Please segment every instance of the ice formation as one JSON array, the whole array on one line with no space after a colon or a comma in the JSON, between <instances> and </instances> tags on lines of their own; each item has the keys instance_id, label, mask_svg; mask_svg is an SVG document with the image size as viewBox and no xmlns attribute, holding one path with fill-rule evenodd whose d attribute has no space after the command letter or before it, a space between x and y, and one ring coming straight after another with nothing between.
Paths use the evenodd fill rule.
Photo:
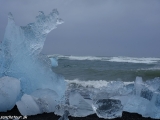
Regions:
<instances>
[{"instance_id":1,"label":"ice formation","mask_svg":"<svg viewBox=\"0 0 160 120\"><path fill-rule=\"evenodd\" d=\"M160 80L159 78L156 78L152 80L144 82L143 83L142 78L138 77L137 77L135 81L133 91L131 93L124 96L121 96L121 102L123 102L123 107L124 105L123 111L125 111L137 113L141 114L144 117L149 117L153 118L158 119L160 118L160 109L159 111L160 106L159 103L160 99L159 95L160 95L159 91L160 85L159 86Z\"/></svg>"},{"instance_id":2,"label":"ice formation","mask_svg":"<svg viewBox=\"0 0 160 120\"><path fill-rule=\"evenodd\" d=\"M135 85L135 93L133 95L129 96L128 100L124 106L124 111L132 112L141 114L142 116L146 117L150 117L156 119L160 119L160 78L156 78L152 80L144 82L143 83L142 78L137 77L136 80L134 87Z\"/></svg>"},{"instance_id":3,"label":"ice formation","mask_svg":"<svg viewBox=\"0 0 160 120\"><path fill-rule=\"evenodd\" d=\"M22 114L30 114L31 110L27 108L27 111L25 108L27 107L34 108L32 113L39 113L44 112L41 107L43 107L38 104L38 100L43 100L51 105L51 101L47 100L49 99L53 100L52 104L56 103L53 101L57 99L62 99L64 95L66 87L66 83L63 77L54 73L51 69L51 65L50 61L47 56L40 54L44 44L47 35L51 30L55 29L57 25L64 22L58 17L58 12L55 8L49 15L45 15L42 11L36 18L36 22L28 24L28 25L20 27L16 25L11 13L8 14L8 22L5 33L4 38L0 46L0 77L9 76L20 80L20 83L15 80L9 83L9 81L5 80L4 86L6 86L5 90L4 93L9 94L9 97L5 96L1 93L0 94L5 99L0 99L1 104L6 98L9 104L5 106L6 109L0 107L1 111L5 111L10 109L14 106L16 102L19 109ZM42 90L38 92L43 94L42 95L38 94L40 96L36 96L32 93L39 89ZM12 88L16 89L12 91L7 90L7 86L11 86L11 83L16 86L10 87ZM44 93L52 96L45 96L48 98L40 98L44 96ZM46 112L54 110L51 108L46 108ZM21 85L21 89L19 95L18 92ZM21 101L17 102L17 100L21 98ZM0 86L4 87L1 82ZM46 93L46 89L49 89L47 93ZM53 94L49 94L51 90ZM24 110L20 109L24 106ZM57 95L55 97L54 91ZM30 101L29 104L26 100ZM16 99L17 95L18 99Z\"/></svg>"},{"instance_id":4,"label":"ice formation","mask_svg":"<svg viewBox=\"0 0 160 120\"><path fill-rule=\"evenodd\" d=\"M45 112L47 113L54 112L57 104L58 104L59 97L55 91L48 89L40 89L35 91L30 95L24 94L21 99L21 101L18 101L16 104L19 110L22 115L34 115L39 114Z\"/></svg>"},{"instance_id":5,"label":"ice formation","mask_svg":"<svg viewBox=\"0 0 160 120\"><path fill-rule=\"evenodd\" d=\"M107 118L111 119L112 118L121 117L122 115L123 106L122 105L120 100L112 99L101 99L97 100L94 104L93 102L93 108L96 113L98 116L98 117L103 118Z\"/></svg>"},{"instance_id":6,"label":"ice formation","mask_svg":"<svg viewBox=\"0 0 160 120\"><path fill-rule=\"evenodd\" d=\"M16 101L17 101L19 93L20 93L20 81L17 79L9 77L4 77L0 78L0 112L10 110L14 107Z\"/></svg>"},{"instance_id":7,"label":"ice formation","mask_svg":"<svg viewBox=\"0 0 160 120\"><path fill-rule=\"evenodd\" d=\"M70 115L78 117L81 117L89 115L94 113L94 112L91 105L92 103L92 101L90 100L84 99L79 93L75 92L70 92L69 101L69 105L73 106L74 108L75 106L75 111L71 113L70 111Z\"/></svg>"},{"instance_id":8,"label":"ice formation","mask_svg":"<svg viewBox=\"0 0 160 120\"><path fill-rule=\"evenodd\" d=\"M141 77L137 77L135 81L135 82L126 83L121 81L113 81L109 82L104 86L97 88L93 87L92 85L87 87L82 85L71 82L69 83L70 89L71 89L79 93L79 95L74 93L70 92L70 104L77 106L77 107L76 111L81 105L79 107L80 96L81 94L81 99L86 102L90 104L87 105L91 105L93 109L92 113L90 109L84 109L85 112L78 112L78 115L86 116L87 114L86 115L87 112L91 114L95 113L101 118L111 119L112 118L120 117L122 116L122 112L125 111L133 113L138 113L142 115L144 117L150 117L156 119L160 119L160 78L155 78L155 79L144 82L143 81ZM75 101L76 97L78 99ZM74 114L71 115L75 116Z\"/></svg>"},{"instance_id":9,"label":"ice formation","mask_svg":"<svg viewBox=\"0 0 160 120\"><path fill-rule=\"evenodd\" d=\"M64 94L65 90L65 83L63 77L59 76L52 72L49 62L48 58L45 56L40 54L40 53L42 49L47 35L51 30L55 29L57 25L63 23L63 22L59 17L58 19L58 14L57 10L53 10L47 17L42 11L36 18L36 22L35 23L31 23L27 25L22 27L16 26L13 17L11 13L9 13L8 18L8 25L7 25L5 34L4 39L1 44L1 68L0 75L3 76L9 76L14 77L20 79L21 82L22 94L24 93L29 94L36 90L40 88L43 89L48 88L57 92L57 94L61 96Z\"/></svg>"},{"instance_id":10,"label":"ice formation","mask_svg":"<svg viewBox=\"0 0 160 120\"><path fill-rule=\"evenodd\" d=\"M58 115L63 116L58 119L61 120L68 120L69 115L77 117L82 117L92 114L96 113L98 117L105 118L113 118L120 117L123 111L138 113L145 117L149 117L157 119L160 119L160 78L156 78L152 80L144 82L140 76L136 78L135 82L127 83L120 81L115 81L107 82L106 84L96 87L92 84L83 85L77 84L73 81L66 84L63 77L56 74L51 71L51 66L58 66L57 60L52 58L49 60L47 56L40 54L44 44L45 39L48 33L58 25L62 23L62 20L58 18L58 14L57 10L53 10L47 17L42 11L36 18L36 23L31 23L23 27L16 26L13 17L10 12L8 19L8 25L7 25L4 39L0 45L0 111L6 111L12 109L15 104L16 104L19 110L22 115L32 115L39 114L45 112L53 112Z\"/></svg>"}]
</instances>

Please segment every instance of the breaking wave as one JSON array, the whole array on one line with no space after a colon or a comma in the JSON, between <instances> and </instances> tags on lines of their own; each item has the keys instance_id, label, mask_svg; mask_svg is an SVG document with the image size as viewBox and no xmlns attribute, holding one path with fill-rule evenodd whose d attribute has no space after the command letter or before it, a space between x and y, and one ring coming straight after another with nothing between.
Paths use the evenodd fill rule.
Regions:
<instances>
[{"instance_id":1,"label":"breaking wave","mask_svg":"<svg viewBox=\"0 0 160 120\"><path fill-rule=\"evenodd\" d=\"M75 56L69 55L71 56L65 55L49 55L49 57L55 57L59 59L63 59L74 60L90 60L94 61L92 60L102 61L117 62L121 62L134 63L138 63L151 64L155 64L160 62L160 58L150 58L152 57L148 58L142 57L143 58L129 57L121 57L123 56L115 57L105 57L89 56Z\"/></svg>"},{"instance_id":2,"label":"breaking wave","mask_svg":"<svg viewBox=\"0 0 160 120\"><path fill-rule=\"evenodd\" d=\"M75 80L64 80L69 84L74 84L79 85L85 87L89 87L98 88L105 87L109 84L111 84L109 83L114 81L109 81L111 82L104 80L92 80L84 81L77 79L73 79ZM125 85L132 84L135 82L124 82Z\"/></svg>"}]
</instances>

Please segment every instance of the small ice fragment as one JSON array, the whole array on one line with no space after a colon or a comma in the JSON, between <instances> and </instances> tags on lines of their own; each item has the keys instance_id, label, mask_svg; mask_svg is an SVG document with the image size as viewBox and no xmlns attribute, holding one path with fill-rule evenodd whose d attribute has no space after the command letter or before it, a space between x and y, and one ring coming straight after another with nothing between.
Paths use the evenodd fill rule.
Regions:
<instances>
[{"instance_id":1,"label":"small ice fragment","mask_svg":"<svg viewBox=\"0 0 160 120\"><path fill-rule=\"evenodd\" d=\"M123 107L120 100L112 99L101 99L97 100L95 103L94 102L92 106L94 111L96 112L97 116L101 118L110 119L120 117L122 116L122 113Z\"/></svg>"},{"instance_id":2,"label":"small ice fragment","mask_svg":"<svg viewBox=\"0 0 160 120\"><path fill-rule=\"evenodd\" d=\"M21 99L21 101L18 101L16 104L18 108L18 109L22 115L35 115L41 113L41 112L38 105L37 104L34 100L32 96L25 94L24 94Z\"/></svg>"},{"instance_id":3,"label":"small ice fragment","mask_svg":"<svg viewBox=\"0 0 160 120\"><path fill-rule=\"evenodd\" d=\"M53 58L49 58L51 62L52 67L57 67L58 66L58 62L57 59L52 57Z\"/></svg>"},{"instance_id":4,"label":"small ice fragment","mask_svg":"<svg viewBox=\"0 0 160 120\"><path fill-rule=\"evenodd\" d=\"M11 110L14 106L16 102L20 92L20 81L18 79L5 76L5 77L0 78L0 112L4 112L8 110Z\"/></svg>"},{"instance_id":5,"label":"small ice fragment","mask_svg":"<svg viewBox=\"0 0 160 120\"><path fill-rule=\"evenodd\" d=\"M56 105L58 104L57 102L59 99L59 97L55 91L48 89L41 89L37 90L30 95L28 95L24 94L21 99L21 100L16 103L16 104L18 108L18 109L22 115L34 115L46 112L47 113L54 112L55 110Z\"/></svg>"},{"instance_id":6,"label":"small ice fragment","mask_svg":"<svg viewBox=\"0 0 160 120\"><path fill-rule=\"evenodd\" d=\"M80 93L75 92L71 92L69 98L69 103L72 107L73 106L77 108L75 112L74 110L74 113L69 113L73 116L78 117L83 117L94 113L94 112L91 105L93 103L90 103L79 94Z\"/></svg>"}]
</instances>

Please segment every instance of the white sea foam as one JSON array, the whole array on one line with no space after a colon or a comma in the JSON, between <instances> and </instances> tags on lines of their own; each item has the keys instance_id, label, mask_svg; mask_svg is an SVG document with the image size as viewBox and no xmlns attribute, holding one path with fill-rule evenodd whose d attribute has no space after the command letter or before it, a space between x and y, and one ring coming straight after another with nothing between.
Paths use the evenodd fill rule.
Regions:
<instances>
[{"instance_id":1,"label":"white sea foam","mask_svg":"<svg viewBox=\"0 0 160 120\"><path fill-rule=\"evenodd\" d=\"M72 56L69 56L65 55L67 56L63 55L49 55L49 57L55 57L59 59L63 59L74 60L103 60L101 59L106 58L108 57L103 57L89 56L74 56L70 55Z\"/></svg>"},{"instance_id":2,"label":"white sea foam","mask_svg":"<svg viewBox=\"0 0 160 120\"><path fill-rule=\"evenodd\" d=\"M85 87L91 87L98 88L105 87L109 84L107 83L113 82L115 81L109 81L111 82L104 80L92 80L82 81L78 79L73 79L75 80L65 80L66 82L70 84L73 83L78 84ZM133 85L134 82L124 82L125 85L131 84L132 83Z\"/></svg>"},{"instance_id":3,"label":"white sea foam","mask_svg":"<svg viewBox=\"0 0 160 120\"><path fill-rule=\"evenodd\" d=\"M49 57L56 57L57 59L61 59L76 60L97 60L102 61L117 62L121 62L134 63L138 63L151 64L155 64L159 62L160 62L160 58L149 58L141 57L143 58L129 57L121 57L123 56L115 57L105 57L89 56L74 56L70 55L72 56L58 55L49 55Z\"/></svg>"},{"instance_id":4,"label":"white sea foam","mask_svg":"<svg viewBox=\"0 0 160 120\"><path fill-rule=\"evenodd\" d=\"M108 61L115 62L122 62L135 63L142 63L149 64L158 63L156 62L160 61L160 58L141 58L127 57L113 57Z\"/></svg>"},{"instance_id":5,"label":"white sea foam","mask_svg":"<svg viewBox=\"0 0 160 120\"><path fill-rule=\"evenodd\" d=\"M143 70L147 71L148 69L148 71L152 70L150 71L154 70L152 71L156 70L160 70L160 67L153 67L149 68L145 68L147 69L143 68L137 70Z\"/></svg>"}]
</instances>

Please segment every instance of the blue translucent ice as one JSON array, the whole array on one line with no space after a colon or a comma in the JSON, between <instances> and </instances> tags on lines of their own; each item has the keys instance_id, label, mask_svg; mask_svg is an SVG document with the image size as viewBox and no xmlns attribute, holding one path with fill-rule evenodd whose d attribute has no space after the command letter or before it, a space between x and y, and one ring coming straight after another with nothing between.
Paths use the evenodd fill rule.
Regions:
<instances>
[{"instance_id":1,"label":"blue translucent ice","mask_svg":"<svg viewBox=\"0 0 160 120\"><path fill-rule=\"evenodd\" d=\"M58 12L55 8L49 15L46 15L42 12L41 11L37 17L36 16L36 21L25 26L20 26L20 27L16 25L12 15L10 12L8 15L8 24L6 28L4 39L0 45L1 49L0 58L0 76L8 76L20 79L21 83L21 97L25 92L25 94L29 94L40 88L43 89L47 88L53 90L61 97L64 95L66 83L64 81L63 77L57 75L57 74L53 73L51 69L50 60L45 55L41 55L40 53L43 47L45 39L46 39L48 33L54 29L55 29L57 25L63 23L63 22L58 16Z\"/></svg>"},{"instance_id":2,"label":"blue translucent ice","mask_svg":"<svg viewBox=\"0 0 160 120\"><path fill-rule=\"evenodd\" d=\"M20 92L20 81L17 79L5 76L5 77L0 78L0 112L6 112L7 110L11 110L14 106L17 100L18 96Z\"/></svg>"},{"instance_id":3,"label":"blue translucent ice","mask_svg":"<svg viewBox=\"0 0 160 120\"><path fill-rule=\"evenodd\" d=\"M152 80L146 81L144 82L141 77L137 77L135 81L128 83L120 81L111 81L104 84L101 82L88 81L89 84L86 84L87 81L74 81L66 83L63 77L56 74L52 72L51 67L53 66L57 66L58 64L57 60L53 58L49 58L46 56L40 54L44 44L47 35L51 30L55 29L57 25L63 23L63 22L58 16L57 10L53 10L50 14L46 16L42 11L36 18L36 21L25 26L20 27L15 24L13 17L11 13L9 13L8 18L8 24L6 28L4 39L0 45L0 111L6 111L12 109L15 104L16 104L19 110L22 115L32 115L39 114L45 112L55 112L53 113L63 116L58 120L68 120L68 115L79 117L85 116L96 113L98 117L106 118L110 118L121 117L123 111L138 113L145 117L149 117L157 119L160 119L160 78L156 78ZM98 87L93 87L97 85Z\"/></svg>"}]
</instances>

